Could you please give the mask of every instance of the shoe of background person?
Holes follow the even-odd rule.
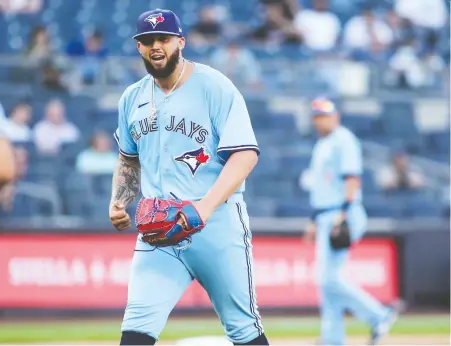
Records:
[[[389,333],[391,329],[398,319],[401,312],[404,311],[405,307],[404,303],[402,301],[398,301],[391,306],[391,310],[386,318],[371,329],[371,337],[369,345],[375,345],[384,337]]]

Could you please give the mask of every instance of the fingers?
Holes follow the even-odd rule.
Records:
[[[129,215],[127,213],[125,210],[114,210],[110,212],[110,219],[112,220],[116,220],[121,219]]]
[[[123,230],[127,229],[131,227],[131,220],[129,216],[125,211],[124,213],[118,214],[116,213],[110,217],[111,220],[113,225],[115,226],[117,230]]]
[[[131,227],[131,223],[130,219],[127,219],[123,221],[118,223],[113,223],[113,224],[118,231],[120,231],[128,229]]]

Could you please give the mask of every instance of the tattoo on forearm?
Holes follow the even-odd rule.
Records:
[[[120,161],[115,173],[115,181],[114,200],[116,201],[121,200],[126,206],[134,200],[138,194],[140,189],[140,168],[131,165],[124,161]]]

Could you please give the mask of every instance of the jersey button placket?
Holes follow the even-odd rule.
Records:
[[[163,104],[161,111],[162,115],[160,121],[161,126],[160,127],[160,144],[159,142],[160,151],[164,155],[160,155],[160,178],[162,191],[164,195],[169,195],[171,189],[169,181],[172,173],[170,168],[172,163],[169,161],[173,159],[172,158],[166,142],[167,131],[165,129],[165,125],[167,118],[167,112],[168,111],[164,110],[165,106]],[[164,103],[167,103],[167,99],[165,99]]]

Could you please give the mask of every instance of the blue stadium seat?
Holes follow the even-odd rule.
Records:
[[[62,188],[62,193],[65,210],[68,215],[89,218],[91,215],[95,206],[95,199],[92,191],[91,190],[91,183],[87,177],[73,170],[68,173],[64,180]]]
[[[310,217],[312,213],[312,209],[306,199],[302,200],[298,199],[292,199],[288,200],[284,200],[278,203],[276,210],[276,216],[281,217]]]
[[[373,119],[369,117],[365,116],[353,115],[342,115],[342,124],[347,127],[357,135],[360,136],[375,135],[375,123]]]
[[[14,196],[13,208],[9,216],[13,218],[22,219],[29,219],[34,216],[38,215],[39,208],[39,204],[38,200],[22,194],[18,194]]]
[[[258,201],[252,202],[254,201],[251,201],[247,202],[247,210],[250,217],[274,217],[276,214],[274,203],[267,202],[263,201]]]
[[[377,185],[374,178],[372,171],[368,170],[365,169],[362,176],[362,186],[364,193],[374,193],[380,191],[380,189]]]
[[[450,135],[449,131],[438,131],[426,135],[426,139],[428,144],[428,149],[429,149],[431,153],[436,153],[445,154],[449,155],[450,149]]]
[[[299,189],[297,182],[297,179],[283,179],[277,175],[272,177],[262,178],[257,177],[254,179],[252,179],[252,183],[257,187],[254,191],[256,196],[264,196],[271,197],[275,199],[280,198],[291,197],[295,195]]]
[[[254,177],[261,176],[269,176],[277,174],[279,171],[280,163],[277,157],[270,156],[267,152],[262,152],[259,157],[258,163],[257,164],[250,176],[249,179],[253,179]]]
[[[302,172],[309,167],[310,158],[305,156],[295,156],[293,157],[283,157],[280,159],[279,170],[280,177],[283,179],[286,178],[291,178],[298,179]]]

